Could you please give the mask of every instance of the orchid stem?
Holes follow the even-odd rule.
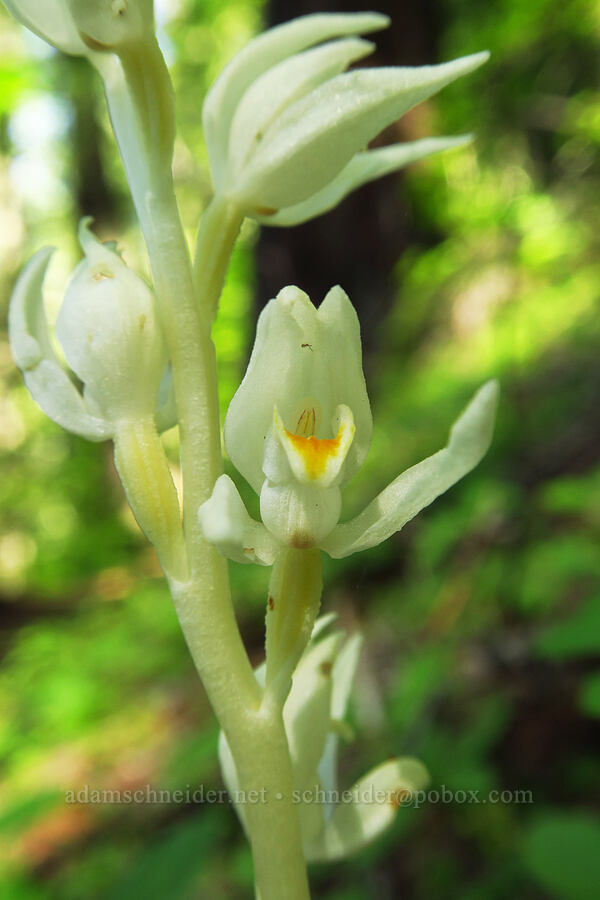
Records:
[[[210,701],[229,742],[243,790],[260,792],[265,801],[249,805],[247,818],[260,900],[310,900],[297,808],[294,804],[291,761],[280,709],[261,707],[262,695],[246,653],[235,619],[226,562],[201,534],[197,514],[222,470],[216,360],[210,329],[243,216],[225,199],[215,197],[206,211],[199,232],[195,279],[177,206],[169,161],[154,156],[136,100],[136,90],[146,97],[157,82],[169,75],[154,55],[147,60],[150,71],[144,69],[144,59],[135,58],[135,74],[113,68],[103,73],[111,118],[147,247],[154,279],[158,311],[163,326],[172,365],[180,433],[184,505],[183,522],[189,577],[169,576],[169,584],[184,635]],[[124,464],[120,465],[127,489],[129,475]],[[168,89],[162,84],[161,95],[168,96]]]

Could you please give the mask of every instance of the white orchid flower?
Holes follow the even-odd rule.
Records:
[[[422,790],[429,781],[425,767],[417,760],[407,757],[389,760],[373,769],[347,790],[339,789],[337,777],[337,757],[339,738],[352,739],[352,730],[344,721],[363,639],[358,633],[348,638],[340,630],[322,636],[336,615],[328,614],[317,621],[311,640],[294,673],[291,690],[283,708],[283,718],[291,757],[294,782],[294,800],[299,814],[305,858],[311,862],[333,861],[347,857],[370,843],[393,822],[398,809],[414,791]],[[245,811],[234,762],[225,735],[220,733],[219,756],[224,780],[241,821],[245,827]],[[264,664],[256,670],[257,681],[264,686],[265,668]]]
[[[232,59],[208,93],[203,107],[203,122],[215,192],[229,198],[242,212],[274,225],[292,225],[325,212],[358,186],[425,156],[469,141],[470,137],[432,139],[362,153],[369,141],[413,107],[456,79],[476,69],[488,59],[488,53],[479,53],[436,66],[344,70],[374,50],[371,43],[355,36],[387,27],[388,17],[375,13],[308,15],[268,30],[253,40]]]
[[[153,34],[153,0],[3,0],[5,6],[16,19],[48,43],[67,54],[89,56],[91,51],[105,51],[120,52],[134,46]]]
[[[371,412],[362,370],[359,322],[351,303],[341,287],[333,287],[317,311],[307,295],[296,287],[287,287],[269,302],[259,318],[256,338],[247,372],[230,405],[225,422],[225,446],[234,465],[259,495],[262,523],[250,518],[232,480],[225,474],[217,480],[211,497],[200,507],[199,516],[204,535],[225,556],[237,561],[271,565],[285,547],[305,549],[319,547],[336,559],[374,546],[385,540],[477,465],[487,450],[491,439],[498,389],[496,381],[490,381],[479,390],[452,428],[448,446],[399,475],[356,518],[339,525],[342,487],[365,461],[372,433]]]
[[[44,309],[42,285],[53,248],[44,248],[34,255],[21,274],[14,291],[9,312],[9,336],[13,356],[33,397],[46,414],[64,428],[95,442],[112,437],[117,422],[155,416],[160,397],[161,407],[156,417],[158,428],[170,427],[174,416],[172,392],[165,377],[166,351],[162,332],[155,314],[153,294],[145,282],[129,269],[111,245],[103,244],[90,232],[88,219],[82,221],[78,234],[86,256],[72,274],[56,324],[56,334],[73,375],[67,371],[54,350]]]

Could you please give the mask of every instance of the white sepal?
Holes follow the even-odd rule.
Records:
[[[498,395],[498,383],[493,379],[479,389],[464,412],[452,427],[448,444],[445,448],[402,473],[369,504],[363,512],[349,522],[337,526],[321,546],[331,557],[340,558],[379,544],[401,528],[418,513],[475,467],[486,453],[491,441]]]
[[[88,50],[73,21],[69,10],[67,0],[3,0],[4,4],[12,15],[26,27],[47,42],[63,52],[74,55],[88,55]]]
[[[355,424],[355,435],[344,462],[340,483],[347,481],[364,461],[371,440],[372,420],[363,372],[359,322],[351,303],[340,287],[332,288],[317,311],[304,291],[292,286],[283,289],[274,300],[269,302],[259,317],[255,342],[246,374],[229,407],[225,422],[225,444],[232,462],[259,494],[263,483],[266,441],[272,431],[273,411],[276,406],[284,424],[292,431],[305,404],[311,398],[317,398],[314,433],[317,438],[332,438],[331,423],[339,405],[350,408]]]
[[[331,721],[338,723],[343,722],[345,717],[363,642],[361,633],[355,633],[348,638],[341,648],[335,660],[333,670],[333,687],[331,699]],[[339,733],[331,730],[327,737],[318,770],[321,781],[325,789],[332,791],[337,790],[337,755],[339,740]],[[332,807],[328,807],[325,812],[327,819]]]
[[[401,758],[388,761],[372,770],[355,784],[350,790],[352,801],[339,803],[321,834],[305,848],[306,859],[311,862],[328,862],[346,858],[369,844],[393,822],[400,807],[404,802],[409,803],[411,794],[424,788],[429,780],[427,770],[418,760],[411,758]]]
[[[237,562],[244,563],[252,562],[267,566],[272,565],[282,547],[262,524],[251,518],[232,480],[225,474],[217,479],[211,497],[203,503],[198,512],[200,525],[205,539],[214,545],[222,555]]]
[[[135,47],[148,38],[152,38],[154,30],[153,0],[66,0],[74,24],[83,42],[92,50],[119,52]]]
[[[109,420],[138,418],[155,413],[159,386],[166,363],[166,347],[155,311],[153,295],[146,283],[127,267],[119,255],[98,240],[88,229],[89,220],[82,220],[78,236],[87,257],[77,266],[69,284],[56,322],[56,332],[69,364],[84,384],[84,391]]]
[[[393,145],[356,154],[337,176],[323,188],[302,202],[282,209],[274,214],[257,216],[258,220],[267,225],[285,227],[300,224],[330,211],[352,192],[363,185],[400,169],[416,161],[441,151],[463,146],[471,142],[471,134],[453,137],[428,138],[416,141]]]
[[[25,382],[35,401],[50,418],[67,430],[93,441],[105,440],[111,436],[112,430],[110,423],[90,410],[80,393],[61,364],[52,347],[44,308],[42,287],[45,274],[52,252],[52,248],[44,248],[36,253],[24,268],[17,282],[11,299],[8,320],[11,351],[16,363],[23,372]]]
[[[243,95],[252,82],[269,69],[288,57],[316,44],[339,36],[371,32],[386,27],[389,22],[388,17],[375,13],[359,14],[317,14],[304,16],[269,30],[255,38],[232,59],[208,92],[203,107],[203,124],[214,185],[219,189],[227,166],[230,129],[236,108]]]
[[[231,126],[228,154],[229,159],[228,180],[233,185],[236,176],[260,143],[266,131],[287,106],[330,78],[342,72],[352,63],[372,52],[373,43],[354,38],[335,41],[300,53],[283,60],[258,77],[245,92],[236,110]]]
[[[490,54],[483,52],[435,66],[403,68],[360,69],[336,76],[285,109],[264,136],[236,185],[236,197],[247,210],[259,207],[277,210],[303,201],[326,186],[368,142],[412,107],[426,99],[454,80],[474,70],[485,62]]]

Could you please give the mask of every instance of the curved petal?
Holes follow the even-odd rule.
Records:
[[[25,382],[35,401],[50,418],[67,430],[93,441],[101,441],[111,436],[111,427],[104,419],[89,414],[84,399],[61,365],[52,347],[44,309],[42,287],[46,270],[53,250],[49,248],[44,248],[35,254],[25,267],[18,280],[11,299],[8,319],[10,346],[15,361],[23,373]]]
[[[89,51],[81,38],[68,10],[66,0],[3,0],[5,5],[13,16],[30,30],[47,42],[66,53],[74,55],[87,55]]]
[[[293,767],[295,787],[300,791],[314,782],[318,766],[324,751],[326,738],[331,726],[331,700],[333,688],[333,670],[336,658],[343,640],[342,632],[335,632],[318,641],[311,643],[300,660],[292,679],[292,687],[283,710],[283,714]]]
[[[272,427],[273,411],[276,405],[286,428],[295,423],[306,402],[315,400],[319,410],[314,434],[318,438],[331,437],[331,423],[339,405],[348,406],[353,414],[356,430],[344,464],[343,480],[348,480],[364,459],[370,442],[372,427],[370,408],[363,376],[359,324],[355,311],[345,293],[338,287],[331,290],[317,311],[307,295],[296,287],[287,287],[268,303],[259,318],[256,338],[246,374],[230,405],[225,422],[225,444],[232,462],[258,493],[264,480],[263,467],[266,440]]]
[[[241,563],[257,563],[263,565],[272,565],[281,547],[263,525],[250,517],[233,481],[225,474],[217,479],[211,497],[200,507],[198,514],[201,528],[206,540],[215,546],[223,556]]]
[[[228,145],[228,177],[233,178],[259,144],[263,135],[285,108],[328,79],[342,72],[352,63],[372,52],[373,43],[359,39],[351,38],[331,42],[286,58],[268,70],[255,80],[246,91],[239,103],[232,121]]]
[[[126,265],[119,255],[97,239],[87,226],[91,220],[85,219],[80,223],[79,236],[85,255],[73,273],[57,318],[56,332],[68,363],[85,385],[84,394],[90,397],[111,421],[155,413],[159,386],[166,361],[166,347],[161,327],[155,310],[154,295],[146,283]]]
[[[369,504],[363,512],[349,522],[337,526],[320,547],[335,558],[340,558],[376,545],[389,537],[476,466],[487,451],[492,436],[498,393],[498,383],[494,380],[485,384],[476,394],[452,428],[448,445],[442,450],[402,473]]]
[[[429,777],[425,767],[416,759],[406,757],[388,761],[374,769],[356,783],[350,791],[351,803],[344,799],[339,803],[321,835],[304,850],[308,861],[333,861],[348,857],[371,842],[384,830],[391,825],[402,802],[409,802],[411,794],[426,787]]]
[[[363,641],[362,635],[357,633],[350,636],[341,648],[336,658],[333,668],[333,687],[331,699],[331,718],[334,723],[341,723],[345,717]],[[319,766],[319,776],[326,790],[333,791],[337,789],[337,753],[339,741],[339,734],[332,730],[327,737],[324,751]],[[330,804],[326,812],[327,818],[332,810]]]
[[[303,223],[327,212],[335,207],[349,194],[363,185],[400,169],[409,164],[438,152],[466,145],[472,141],[472,134],[452,137],[429,138],[368,151],[356,154],[337,176],[323,188],[304,201],[295,205],[283,208],[273,215],[255,216],[259,221],[266,225],[287,227]]]
[[[313,45],[339,36],[371,32],[386,27],[389,23],[388,17],[375,13],[353,14],[318,14],[308,15],[268,30],[254,39],[234,56],[208,92],[203,107],[203,125],[214,185],[219,188],[227,160],[227,153],[231,123],[237,106],[245,91],[254,80],[280,61]]]
[[[372,414],[362,367],[362,348],[359,321],[355,310],[348,296],[340,286],[335,286],[328,293],[318,310],[318,319],[322,329],[322,344],[330,362],[326,375],[330,395],[336,398],[336,404],[348,406],[352,412],[355,424],[355,434],[344,464],[342,483],[346,483],[362,465],[368,452],[372,435]]]
[[[302,202],[335,178],[353,156],[386,127],[394,122],[412,107],[426,99],[459,77],[476,69],[488,59],[489,54],[484,52],[439,65],[407,68],[360,69],[336,76],[287,108],[268,131],[244,172],[236,191],[241,202],[250,207],[259,206],[278,209]]]

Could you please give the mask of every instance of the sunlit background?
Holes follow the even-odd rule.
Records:
[[[488,47],[493,57],[486,67],[415,110],[383,137],[392,140],[476,131],[474,145],[424,162],[351,198],[336,212],[292,231],[245,226],[229,275],[216,332],[224,410],[244,371],[258,310],[282,284],[295,280],[319,301],[331,284],[341,282],[358,308],[366,341],[365,363],[376,428],[368,464],[347,490],[347,514],[357,510],[397,473],[444,444],[448,427],[474,389],[491,375],[501,379],[502,399],[493,448],[476,471],[382,547],[326,566],[325,607],[366,638],[351,717],[358,737],[342,751],[342,783],[346,786],[388,756],[411,754],[425,760],[437,791],[513,791],[513,802],[440,802],[400,811],[395,826],[377,844],[352,861],[312,871],[315,898],[326,900],[596,900],[600,895],[600,235],[598,150],[600,142],[600,8],[591,0],[413,0],[388,2],[377,8],[395,12],[392,31],[378,39],[382,64],[438,62]],[[188,656],[156,559],[136,529],[113,470],[109,445],[91,445],[55,427],[33,404],[12,362],[5,333],[7,299],[21,264],[42,244],[57,245],[47,284],[48,310],[54,314],[77,256],[77,218],[91,213],[100,236],[119,239],[129,264],[148,270],[96,78],[82,60],[64,58],[16,25],[0,7],[0,605],[0,895],[7,900],[192,900],[251,897],[251,857],[229,805],[65,803],[66,791],[221,787],[215,752],[217,728]],[[181,209],[191,239],[210,190],[200,119],[203,94],[228,57],[265,24],[314,10],[357,9],[360,4],[243,0],[156,0],[161,43],[174,76],[179,132],[174,163]],[[261,661],[266,570],[231,565],[237,612],[252,660]],[[177,434],[165,435],[176,471]]]

